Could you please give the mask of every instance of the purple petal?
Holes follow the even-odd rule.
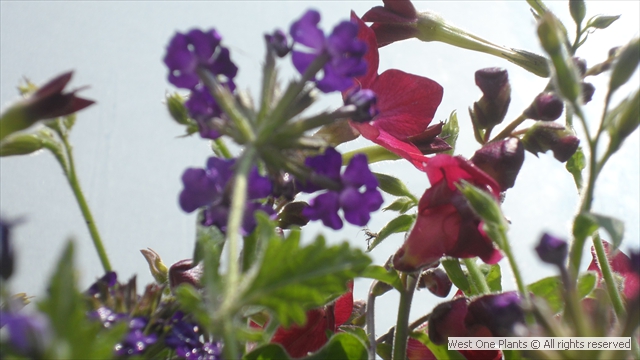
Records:
[[[271,181],[267,178],[260,175],[257,168],[255,166],[249,174],[248,179],[248,187],[249,185],[248,194],[248,199],[252,200],[255,199],[259,199],[267,197],[271,194],[272,190],[272,186]]]
[[[378,186],[378,181],[369,169],[366,155],[362,154],[357,154],[351,159],[342,176],[342,182],[347,186],[351,186],[357,188],[365,186],[367,190],[374,189]]]
[[[230,53],[227,48],[221,47],[219,52],[214,61],[209,68],[211,72],[217,75],[225,75],[228,79],[232,79],[236,76],[238,69],[236,65],[231,61],[230,57]]]
[[[322,220],[323,224],[335,230],[342,229],[343,223],[337,213],[339,209],[339,195],[335,192],[327,192],[318,196],[310,201],[309,206],[304,209],[302,213],[304,216],[311,220]]]
[[[189,31],[186,36],[189,42],[193,47],[193,51],[198,58],[199,62],[206,63],[210,59],[219,43],[220,42],[211,41],[210,36],[199,29],[194,29]]]
[[[292,51],[292,61],[295,67],[301,74],[304,73],[309,66],[315,59],[317,56],[317,54],[308,53],[297,51]]]
[[[207,173],[204,169],[190,168],[183,173],[182,180],[184,188],[179,197],[179,203],[184,212],[190,213],[199,208],[212,202],[215,197],[219,195],[215,180],[209,177]]]
[[[295,42],[302,44],[318,51],[324,46],[324,39],[325,41],[324,33],[317,26],[320,20],[320,14],[314,10],[308,10],[300,19],[292,24],[290,29],[290,33]]]
[[[367,224],[370,219],[370,212],[377,210],[379,208],[383,201],[381,194],[376,190],[360,193],[356,188],[350,187],[342,191],[340,195],[340,204],[344,212],[345,220],[354,225],[363,226]]]

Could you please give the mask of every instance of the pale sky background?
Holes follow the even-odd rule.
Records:
[[[181,175],[186,167],[203,167],[210,154],[208,143],[197,136],[179,139],[183,129],[171,120],[163,104],[164,94],[175,90],[166,80],[167,70],[161,60],[173,32],[216,27],[240,69],[236,82],[240,89],[248,89],[256,96],[261,79],[260,71],[264,53],[263,34],[279,27],[286,29],[309,8],[319,9],[326,34],[353,9],[359,16],[382,2],[348,1],[216,1],[212,2],[2,1],[0,5],[0,103],[3,109],[17,98],[16,86],[25,75],[38,85],[67,70],[76,70],[71,87],[92,86],[80,94],[98,103],[79,114],[72,136],[80,180],[113,266],[122,282],[137,273],[140,287],[153,280],[139,249],[150,247],[157,251],[168,265],[192,255],[195,215],[182,213],[177,203]],[[77,204],[56,161],[47,151],[32,155],[0,159],[0,212],[7,219],[23,217],[26,221],[12,232],[17,254],[17,269],[11,284],[12,291],[38,295],[43,293],[50,273],[68,237],[75,237],[80,281],[84,288],[103,273]],[[444,120],[457,109],[461,130],[456,153],[470,157],[479,146],[473,139],[467,108],[482,95],[473,82],[476,69],[498,66],[508,69],[512,88],[512,101],[506,121],[514,119],[544,87],[547,81],[498,58],[441,44],[409,40],[387,46],[380,51],[380,72],[391,67],[434,79],[444,87],[444,98],[433,121]],[[529,153],[514,188],[509,190],[502,209],[512,222],[510,237],[527,284],[555,273],[534,256],[533,248],[544,230],[568,239],[578,199],[573,180],[549,152],[537,158]],[[433,10],[452,23],[497,44],[542,53],[535,35],[535,22],[525,1],[431,1],[414,3],[418,11]],[[639,248],[639,138],[637,130],[608,164],[597,189],[594,211],[626,221],[626,232],[622,249]],[[604,60],[610,47],[623,45],[639,32],[640,1],[633,1],[587,2],[587,18],[597,14],[623,15],[611,28],[593,33],[578,55],[587,59],[589,66]],[[405,161],[375,163],[372,170],[400,176],[418,197],[429,185],[427,177]],[[363,230],[348,224],[338,233],[315,225],[306,227],[303,233],[307,240],[322,232],[333,244],[345,240],[358,247],[367,247]],[[383,334],[394,323],[398,295],[389,293],[377,301],[377,334]],[[593,126],[600,116],[607,75],[591,80],[597,88],[593,101],[585,107],[590,122]],[[411,319],[418,318],[442,300],[425,291],[416,293]],[[370,254],[379,266],[402,244],[403,234],[388,239]],[[574,33],[567,2],[546,2]],[[368,227],[376,232],[395,215],[382,212],[374,216]],[[504,288],[516,288],[506,260],[501,262]],[[289,58],[279,63],[284,81],[294,76]],[[340,96],[334,95],[324,99],[316,109],[340,106]],[[356,298],[365,298],[370,282],[364,280],[356,282]],[[638,72],[620,93],[627,94],[640,85]],[[360,139],[339,148],[345,151],[369,145],[368,141]],[[585,259],[591,258],[586,248]]]

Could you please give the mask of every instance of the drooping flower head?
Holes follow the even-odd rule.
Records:
[[[492,178],[479,169],[471,162],[459,156],[455,157],[442,154],[432,158],[427,165],[426,172],[432,186],[426,190],[419,203],[418,215],[414,226],[401,248],[396,253],[393,258],[394,267],[401,271],[416,271],[436,262],[444,255],[460,258],[468,258],[479,256],[485,263],[494,264],[502,258],[501,252],[495,249],[491,240],[482,230],[483,223],[472,210],[456,186],[462,179],[488,192],[498,200],[501,188]]]
[[[359,88],[372,90],[376,94],[377,100],[376,104],[379,114],[373,118],[371,122],[350,122],[351,127],[357,130],[362,136],[408,160],[419,169],[423,169],[428,159],[423,155],[451,149],[442,139],[436,137],[440,134],[442,124],[429,127],[438,106],[442,100],[443,90],[441,86],[433,80],[423,77],[406,73],[395,69],[388,70],[378,75],[379,56],[376,45],[376,37],[372,29],[368,27],[353,12],[351,17],[358,27],[358,38],[364,41],[370,49],[365,55],[365,59],[368,65],[366,73],[357,78]]]
[[[199,78],[198,70],[208,71],[232,91],[236,88],[233,79],[237,75],[238,67],[231,61],[229,50],[220,45],[222,37],[214,28],[205,32],[199,29],[194,29],[185,34],[176,33],[167,47],[167,52],[164,58],[164,62],[169,69],[168,81],[177,87],[191,90],[190,98],[184,103],[191,117],[198,122],[200,134],[203,138],[215,139],[221,135],[211,126],[210,121],[214,118],[222,116],[222,110]]]
[[[202,224],[206,226],[215,226],[225,233],[230,209],[230,197],[228,193],[235,163],[235,159],[226,160],[211,156],[207,162],[207,168],[188,168],[183,174],[182,179],[184,188],[179,197],[179,203],[182,209],[189,214],[199,208],[204,207],[204,218]],[[272,208],[251,200],[264,198],[270,195],[272,187],[271,182],[266,178],[260,175],[256,166],[248,174],[248,196],[241,231],[244,236],[251,233],[256,225],[254,211],[261,210],[269,214],[274,213]]]
[[[342,162],[342,155],[332,148],[327,148],[324,154],[307,158],[306,165],[314,170],[315,174],[328,178],[339,184],[339,190],[328,190],[311,200],[308,207],[304,209],[302,214],[310,220],[322,220],[324,225],[336,230],[342,228],[343,224],[342,220],[338,214],[339,209],[343,210],[345,220],[354,225],[363,226],[367,224],[370,218],[370,213],[378,209],[384,200],[377,189],[378,181],[368,168],[366,155],[358,154],[352,158],[342,175],[340,173]],[[300,186],[303,191],[311,193],[321,189],[321,187],[313,183],[313,178]]]
[[[339,23],[327,38],[318,26],[320,15],[316,10],[309,10],[297,21],[291,25],[290,33],[294,41],[294,48],[292,52],[292,61],[297,70],[303,75],[313,62],[320,57],[327,57],[326,63],[322,68],[324,74],[322,79],[316,81],[317,88],[324,92],[343,91],[353,86],[354,82],[353,78],[365,73],[367,65],[363,60],[363,56],[367,50],[366,44],[357,38],[358,26],[352,22],[346,21]]]

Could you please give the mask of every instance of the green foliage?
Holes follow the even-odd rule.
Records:
[[[398,198],[388,206],[382,209],[382,211],[386,211],[390,210],[399,212],[400,214],[404,214],[409,210],[417,205],[415,201],[408,197],[403,196]]]
[[[565,166],[568,172],[572,174],[575,183],[578,190],[582,190],[583,182],[582,171],[586,166],[586,159],[581,147],[580,146],[577,150],[567,162]]]
[[[304,358],[306,360],[321,360],[330,359],[353,360],[366,360],[368,357],[367,349],[363,342],[355,335],[346,332],[336,334],[329,340],[327,344],[314,354]],[[269,344],[259,348],[244,356],[242,360],[292,360],[284,349],[279,345],[273,344]]]
[[[471,294],[471,287],[469,282],[467,276],[463,270],[458,259],[452,258],[447,258],[440,261],[446,271],[449,278],[456,287],[466,294]]]
[[[401,180],[395,177],[386,174],[376,173],[374,171],[373,175],[377,178],[379,184],[378,187],[383,191],[392,195],[399,196],[405,196],[411,199],[415,202],[419,200],[412,194]]]
[[[564,301],[562,295],[562,289],[563,285],[560,276],[552,276],[537,281],[529,285],[527,289],[536,296],[545,299],[551,309],[555,313],[559,313],[564,308]],[[585,272],[579,276],[577,285],[578,295],[581,299],[587,296],[592,292],[596,285],[597,277],[594,272]]]
[[[576,218],[574,222],[574,227],[573,231],[574,235],[577,239],[585,239],[593,234],[600,227],[605,229],[609,235],[610,235],[613,247],[612,251],[618,248],[622,241],[624,234],[624,223],[618,219],[594,213],[581,213]]]
[[[89,309],[82,294],[78,291],[77,287],[73,257],[74,251],[73,243],[69,241],[57,265],[49,284],[48,296],[38,303],[38,308],[48,316],[53,330],[53,344],[47,355],[52,358],[71,358],[75,359],[108,358],[112,357],[115,345],[123,336],[127,330],[126,323],[122,323],[109,329],[103,329],[101,322],[89,320],[86,315]]]
[[[452,111],[447,122],[444,125],[441,132],[440,137],[444,139],[452,148],[452,149],[443,153],[453,155],[455,148],[456,142],[458,138],[460,130],[456,111]]]
[[[493,292],[502,292],[501,279],[501,269],[499,264],[490,265],[486,264],[480,264],[479,267],[485,278],[490,290]]]
[[[384,240],[391,235],[395,233],[405,232],[408,231],[415,220],[415,216],[403,214],[395,218],[386,224],[379,232],[372,243],[368,247],[367,251],[371,251]]]
[[[304,323],[307,309],[323,305],[346,291],[347,281],[361,274],[371,262],[370,258],[360,250],[351,248],[346,242],[340,245],[326,246],[324,237],[318,236],[315,241],[306,246],[300,246],[300,231],[294,231],[284,240],[276,236],[261,240],[267,242],[261,261],[254,263],[240,284],[238,300],[233,304],[238,308],[247,305],[261,305],[271,309],[279,322],[286,327],[293,322],[300,324]]]
[[[402,283],[398,275],[397,271],[392,269],[388,270],[381,266],[375,265],[370,265],[361,273],[360,277],[374,279],[385,283],[390,285],[394,288],[399,291],[403,291]]]
[[[373,145],[366,147],[348,152],[343,154],[343,165],[347,165],[353,156],[360,153],[364,153],[367,157],[369,165],[370,164],[382,161],[391,160],[397,160],[402,158],[394,153],[381,146],[377,145]]]

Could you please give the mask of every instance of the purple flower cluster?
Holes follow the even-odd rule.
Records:
[[[148,323],[147,318],[137,317],[130,320],[128,325],[129,327],[129,331],[123,340],[115,346],[115,353],[119,356],[128,356],[141,354],[150,346],[156,343],[158,336],[153,333],[145,335],[144,330]]]
[[[221,35],[214,29],[204,32],[198,29],[194,29],[185,34],[176,33],[167,47],[167,52],[164,58],[164,62],[169,69],[168,81],[177,87],[191,90],[191,95],[185,104],[191,117],[198,122],[200,134],[203,138],[216,139],[221,135],[209,125],[211,120],[222,115],[222,110],[211,95],[208,89],[201,81],[197,72],[199,68],[208,71],[215,76],[232,91],[236,89],[233,80],[239,68],[231,61],[228,49],[220,45]]]
[[[30,358],[41,358],[43,353],[50,344],[52,340],[52,335],[48,319],[47,317],[39,313],[29,314],[25,314],[18,312],[0,311],[0,328],[6,328],[8,331],[8,345],[15,351],[20,354]]]
[[[184,188],[179,197],[179,204],[184,211],[189,213],[205,206],[203,225],[208,226],[216,226],[224,233],[226,229],[230,206],[230,181],[233,176],[233,170],[235,159],[226,160],[214,157],[208,159],[206,168],[189,168],[183,173],[182,180]],[[251,200],[265,198],[271,194],[272,184],[268,179],[260,175],[255,166],[250,172],[248,178],[248,196],[241,231],[242,235],[247,235],[252,232],[256,225],[254,211],[261,210],[271,215],[275,213],[272,208]]]
[[[353,86],[354,82],[353,77],[365,75],[367,63],[362,59],[367,49],[366,43],[357,39],[358,27],[355,23],[344,21],[337,25],[329,36],[325,37],[323,31],[317,27],[320,20],[320,15],[317,11],[309,10],[297,21],[293,23],[290,29],[290,33],[295,43],[303,45],[303,49],[294,49],[292,53],[292,61],[298,71],[303,74],[312,63],[320,56],[328,56],[328,60],[323,68],[324,75],[322,79],[316,82],[318,89],[324,92],[343,91]]]
[[[192,322],[185,320],[184,313],[177,311],[171,320],[171,329],[165,339],[165,344],[170,348],[174,349],[177,355],[188,360],[194,359],[203,360],[217,360],[221,359],[221,347],[219,343],[215,342],[203,342],[200,340],[201,334],[199,326]]]
[[[315,174],[328,178],[341,185],[338,190],[328,190],[310,201],[310,205],[303,210],[303,215],[311,220],[322,220],[323,224],[335,230],[342,228],[343,223],[338,213],[339,209],[343,210],[345,220],[354,225],[363,226],[367,224],[370,218],[370,213],[379,209],[383,201],[381,194],[377,189],[378,181],[369,169],[366,156],[362,154],[355,155],[351,160],[341,176],[340,172],[342,163],[342,155],[332,148],[327,148],[324,154],[307,158],[305,164],[314,170]],[[304,184],[299,185],[303,191],[310,193],[322,189],[311,180]]]

